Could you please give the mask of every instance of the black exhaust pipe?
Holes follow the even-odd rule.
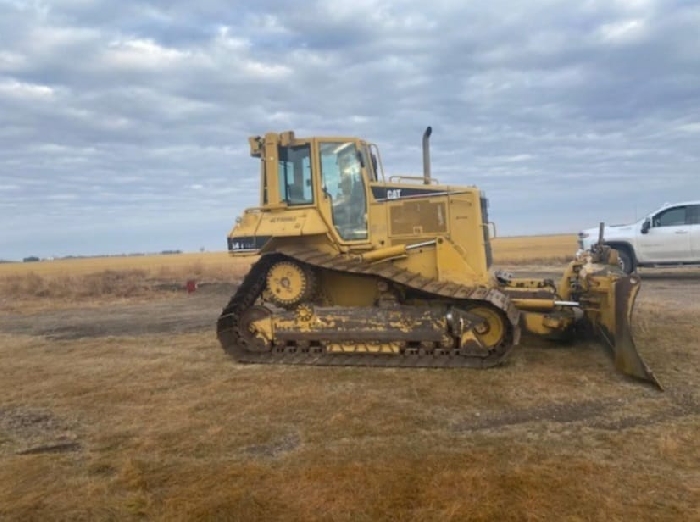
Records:
[[[431,182],[430,154],[429,145],[429,138],[432,133],[432,127],[428,126],[425,131],[423,135],[422,143],[423,151],[423,170],[424,184],[429,185]]]

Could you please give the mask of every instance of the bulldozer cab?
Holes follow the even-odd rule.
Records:
[[[420,243],[443,238],[465,252],[466,264],[478,279],[486,280],[488,269],[492,261],[488,230],[487,202],[482,192],[475,187],[441,185],[431,176],[428,141],[432,130],[429,126],[423,136],[423,172],[421,176],[394,175],[385,179],[379,150],[376,145],[357,137],[296,137],[293,131],[266,134],[249,138],[252,156],[261,158],[261,208],[247,209],[243,218],[229,235],[229,249],[234,255],[261,250],[267,243],[270,247],[281,239],[302,236],[307,243],[322,237],[331,237],[334,250],[359,252]]]
[[[317,208],[336,234],[340,244],[369,243],[368,204],[369,195],[368,182],[377,178],[369,155],[369,148],[364,141],[354,138],[322,138],[296,139],[292,131],[279,134],[267,134],[264,139],[257,137],[250,138],[251,156],[261,157],[261,209],[273,210],[292,209]]]

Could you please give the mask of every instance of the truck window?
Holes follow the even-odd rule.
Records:
[[[687,211],[685,206],[678,207],[674,207],[663,211],[654,218],[654,227],[661,227],[682,226],[688,223],[686,219]]]
[[[688,207],[688,220],[690,224],[694,224],[696,225],[700,224],[700,205],[693,205]]]

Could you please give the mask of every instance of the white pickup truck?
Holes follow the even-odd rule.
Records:
[[[603,237],[604,242],[618,251],[622,269],[628,274],[640,267],[690,265],[700,265],[700,200],[696,200],[665,205],[635,223],[626,225],[605,225]],[[599,227],[582,230],[578,235],[578,245],[580,249],[587,249],[598,241]]]

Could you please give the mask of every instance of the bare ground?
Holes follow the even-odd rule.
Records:
[[[666,388],[662,393],[619,376],[602,350],[583,342],[563,348],[543,342],[519,349],[507,365],[488,371],[244,366],[233,363],[217,348],[213,323],[235,287],[223,284],[149,303],[127,303],[25,314],[0,314],[0,519],[308,520],[700,520],[700,391],[700,274],[696,271],[655,271],[644,274],[633,327],[639,350]]]
[[[173,334],[212,331],[217,317],[236,288],[236,284],[214,283],[201,286],[194,294],[187,294],[182,291],[169,293],[168,297],[143,301],[119,303],[109,303],[98,306],[72,307],[55,310],[42,310],[38,313],[0,313],[0,333],[19,334],[42,336],[52,339],[77,339],[91,337],[134,336],[149,334]],[[645,297],[662,300],[677,307],[694,306],[700,295],[698,282],[700,271],[680,270],[657,271],[643,274],[645,283],[640,298],[641,303]],[[559,272],[547,271],[547,267],[519,267],[515,275],[525,277],[548,277],[557,279]]]
[[[149,334],[176,334],[208,331],[213,331],[216,319],[237,287],[232,284],[221,283],[203,286],[190,295],[183,291],[170,293],[167,298],[160,298],[142,302],[108,303],[101,306],[72,307],[55,310],[43,310],[39,313],[0,314],[0,332],[4,333],[43,336],[52,339],[77,339],[89,337],[134,336]]]

